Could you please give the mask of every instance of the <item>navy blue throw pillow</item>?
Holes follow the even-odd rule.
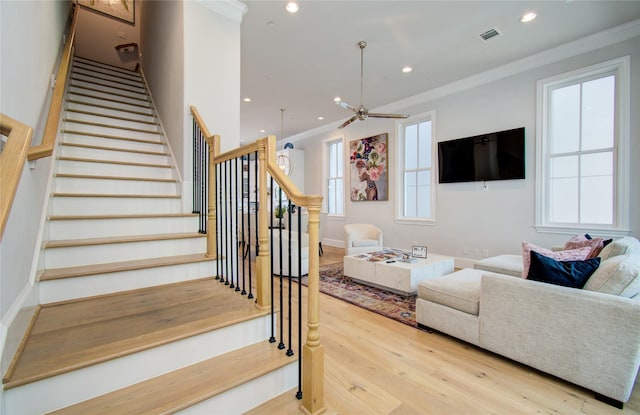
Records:
[[[558,261],[540,254],[532,250],[531,253],[531,263],[528,276],[528,279],[558,285],[575,288],[582,288],[590,277],[600,265],[600,258],[598,257],[581,261]]]

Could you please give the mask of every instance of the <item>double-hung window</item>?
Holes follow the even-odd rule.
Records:
[[[326,203],[326,208],[329,215],[344,215],[344,160],[343,139],[326,141],[326,154],[328,156],[323,159],[327,160],[326,173],[326,193],[325,197]]]
[[[629,57],[614,60],[538,82],[537,181],[537,223],[540,230],[571,232],[576,230],[593,232],[604,231],[610,235],[619,232],[624,233],[628,225],[628,178],[629,172],[628,157],[629,135]]]
[[[433,147],[434,113],[429,113],[412,117],[398,124],[398,159],[399,163],[398,176],[398,218],[402,220],[425,221],[435,219],[435,201],[433,163]]]

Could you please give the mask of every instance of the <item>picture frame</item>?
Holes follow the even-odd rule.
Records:
[[[384,133],[373,136],[350,141],[349,149],[351,182],[350,185],[350,201],[388,201],[388,174],[389,170],[388,143],[388,133]]]
[[[122,0],[115,2],[108,0],[77,0],[77,3],[81,6],[93,10],[97,12],[117,19],[130,24],[135,25],[135,0]]]
[[[427,258],[427,246],[415,245],[413,246],[412,247],[412,256],[416,258]]]

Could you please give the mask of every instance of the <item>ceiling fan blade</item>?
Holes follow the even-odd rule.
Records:
[[[378,113],[368,113],[369,118],[370,117],[377,118],[393,118],[402,119],[407,118],[410,116],[406,114],[398,114]]]
[[[347,126],[353,122],[354,121],[358,119],[358,117],[359,116],[355,115],[354,116],[350,118],[350,119],[346,121],[341,125],[337,128],[341,129]]]
[[[355,112],[357,111],[357,109],[349,104],[343,101],[341,101],[337,102],[337,104],[346,109],[349,109]]]

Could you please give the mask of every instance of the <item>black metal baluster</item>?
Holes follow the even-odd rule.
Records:
[[[292,209],[293,205],[289,203],[287,210],[287,223],[289,223],[288,230],[288,278],[288,314],[289,318],[288,325],[288,341],[289,347],[286,353],[287,356],[293,356],[292,343],[292,295],[292,247],[292,239],[293,235],[292,230]],[[298,234],[300,234],[300,225],[298,222]],[[298,252],[300,252],[300,245],[298,245]]]
[[[271,335],[269,339],[270,343],[276,343],[275,330],[275,315],[274,292],[274,245],[273,236],[274,228],[273,223],[274,219],[274,215],[270,215],[269,237],[270,243],[270,287],[271,317]],[[270,184],[269,188],[273,189],[274,183],[273,177],[270,177]]]
[[[216,171],[215,180],[215,190],[216,218],[215,222],[216,232],[215,236],[216,240],[216,280],[221,280],[220,271],[221,273],[220,257],[221,259],[221,224],[219,224],[219,220],[221,211],[221,198],[222,192],[220,191],[221,169],[221,164],[216,164],[215,167]]]
[[[235,291],[240,291],[239,274],[239,267],[238,246],[237,242],[238,232],[238,208],[237,204],[238,196],[238,181],[239,177],[238,170],[238,159],[237,156],[234,160],[234,164],[235,168],[234,170],[235,178],[235,197],[232,199],[235,203],[234,209],[235,215],[235,223],[234,230],[231,236],[235,237],[236,243],[233,244],[235,255],[235,264],[236,262],[235,275],[236,280],[235,287]]]
[[[241,233],[242,237],[242,260],[243,258],[242,267],[242,288],[241,295],[246,295],[246,259],[247,245],[245,231],[245,217],[248,216],[244,213],[246,208],[248,213],[248,207],[245,207],[245,186],[244,177],[244,157],[247,156],[243,156],[242,160],[242,182],[241,180],[242,185],[241,194],[242,194],[241,201],[242,223],[241,222],[242,229]],[[247,193],[248,195],[248,189],[246,189]]]
[[[193,181],[192,185],[193,189],[192,194],[192,214],[199,213],[197,210],[197,199],[198,189],[197,185],[198,181],[197,178],[198,158],[197,149],[199,140],[200,130],[194,117],[193,121],[193,133],[192,137],[193,141],[193,158],[192,163],[193,177]]]
[[[208,201],[207,197],[208,193],[208,145],[201,133],[201,148],[203,152],[201,158],[202,162],[201,175],[201,182],[202,184],[201,189],[202,193],[200,214],[201,220],[201,225],[200,232],[206,234],[207,232],[207,209]]]
[[[229,221],[231,214],[231,205],[224,205],[228,206],[224,216],[225,220],[225,264],[226,268],[225,285],[229,286],[230,284],[231,271],[229,261],[230,260],[229,249],[229,230],[230,226]],[[229,195],[231,188],[230,161],[225,161],[226,181],[225,179],[226,188],[225,195]]]
[[[256,207],[255,212],[255,227],[256,229],[255,233],[256,241],[256,258],[259,251],[258,226],[259,224],[258,216],[259,210],[263,207],[259,206],[258,195],[258,182],[259,184],[258,175],[258,151],[254,151],[254,170],[255,194],[254,198]],[[254,296],[252,290],[252,280],[251,269],[250,267],[249,282],[249,291],[248,298],[253,300]]]
[[[302,399],[302,303],[303,305],[302,296],[302,256],[301,251],[302,247],[301,208],[298,206],[298,242],[299,250],[298,257],[299,255],[298,264],[298,379],[298,390],[296,394],[297,399]]]
[[[279,272],[280,290],[279,303],[281,312],[280,313],[280,341],[278,347],[280,349],[285,349],[284,338],[284,318],[283,297],[284,295],[283,290],[284,286],[283,269],[283,254],[282,225],[281,227],[282,218],[280,218],[277,226],[279,238]],[[278,216],[284,216],[281,211],[282,201],[282,190],[279,186],[278,191],[278,204],[276,209],[280,210],[278,212]]]

